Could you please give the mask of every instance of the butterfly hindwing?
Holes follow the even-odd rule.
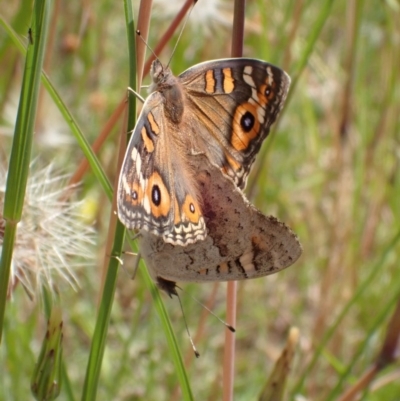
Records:
[[[301,256],[302,249],[296,235],[283,223],[271,216],[266,216],[252,206],[237,188],[232,180],[222,175],[219,169],[212,165],[200,154],[193,162],[198,173],[196,179],[199,185],[202,198],[203,211],[208,231],[208,235],[205,239],[194,244],[184,247],[167,244],[155,235],[145,233],[139,240],[142,256],[157,283],[163,280],[174,282],[179,281],[201,282],[206,281],[220,281],[239,280],[260,277],[277,272],[293,264]]]

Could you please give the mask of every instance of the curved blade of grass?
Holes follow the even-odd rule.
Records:
[[[34,30],[36,39],[34,44],[30,44],[27,51],[23,78],[11,153],[5,195],[3,216],[6,222],[0,265],[0,342],[2,333],[8,284],[17,225],[21,218],[29,170],[34,127],[39,89],[40,77],[44,56],[47,31],[50,13],[50,1],[38,0],[34,2],[32,21],[32,29]]]
[[[82,132],[77,122],[72,114],[62,100],[58,93],[45,73],[43,71],[42,76],[42,81],[45,87],[62,114],[65,120],[68,124],[80,147],[91,167],[93,172],[103,189],[108,198],[111,200],[113,192],[111,184],[101,165],[90,144]]]

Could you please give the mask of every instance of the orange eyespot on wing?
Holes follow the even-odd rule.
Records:
[[[231,137],[230,141],[233,148],[237,151],[242,151],[248,148],[252,140],[257,137],[260,132],[260,122],[257,116],[257,108],[254,104],[248,103],[244,103],[236,108],[233,119]]]
[[[146,191],[146,198],[144,204],[146,209],[148,204],[152,215],[156,218],[163,216],[167,216],[170,212],[171,208],[171,198],[168,190],[162,178],[159,173],[155,172],[148,178],[148,180]]]
[[[137,181],[134,182],[126,185],[129,187],[129,191],[125,192],[125,203],[129,203],[133,206],[137,206],[143,202],[143,193],[142,189]]]
[[[187,194],[181,203],[175,198],[174,223],[174,229],[163,237],[165,242],[185,246],[189,244],[193,244],[206,238],[207,232],[204,218],[200,207],[198,203],[191,194]]]
[[[201,211],[199,206],[197,202],[191,195],[187,195],[184,202],[182,206],[182,212],[186,219],[192,223],[197,224],[199,221],[201,217]]]

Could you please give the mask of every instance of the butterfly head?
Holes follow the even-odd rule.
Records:
[[[150,73],[153,82],[150,86],[150,93],[161,88],[170,86],[169,80],[172,75],[171,70],[167,67],[163,66],[159,59],[155,59],[152,63]]]

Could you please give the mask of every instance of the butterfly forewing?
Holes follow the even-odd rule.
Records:
[[[161,237],[168,243],[185,245],[206,237],[206,229],[198,199],[197,191],[189,172],[182,172],[182,161],[175,157],[176,147],[172,145],[173,137],[166,135],[168,123],[163,112],[163,97],[159,92],[155,92],[149,96],[144,105],[127,150],[121,171],[118,189],[118,216],[125,226],[130,229],[142,229]],[[176,176],[180,171],[180,177]]]
[[[198,132],[201,138],[208,137],[207,146],[199,151],[204,151],[211,163],[221,168],[223,172],[231,177],[239,188],[244,188],[247,176],[263,141],[267,136],[271,127],[283,106],[290,84],[290,78],[284,71],[268,63],[259,60],[249,59],[225,59],[199,64],[182,73],[179,78],[187,94],[189,121],[193,120],[194,130]]]

